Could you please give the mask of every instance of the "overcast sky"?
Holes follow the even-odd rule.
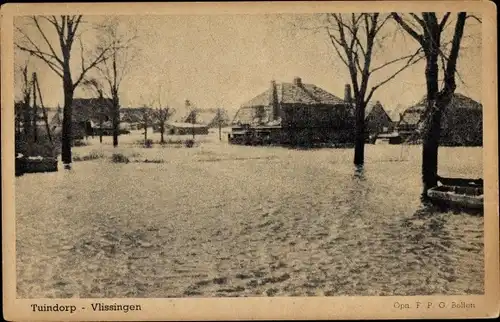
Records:
[[[135,43],[137,54],[120,89],[122,107],[137,107],[161,99],[162,105],[180,106],[186,98],[201,108],[224,107],[233,113],[242,104],[267,89],[271,80],[290,82],[297,76],[305,83],[312,83],[342,98],[344,85],[350,82],[347,69],[337,56],[324,30],[306,27],[316,22],[316,17],[310,16],[282,15],[158,16],[119,16],[121,32],[136,30],[138,37]],[[467,23],[458,65],[460,77],[457,81],[457,91],[481,102],[481,26],[470,18]],[[408,106],[421,99],[425,92],[424,61],[408,69],[376,92],[372,100],[380,100],[389,111],[399,106]],[[33,57],[29,59],[29,71],[37,71],[45,106],[64,105],[61,79],[41,61]],[[409,54],[417,48],[414,40],[397,32],[395,25],[387,24],[384,30],[385,39],[383,48],[379,49],[373,67],[396,57]],[[95,35],[91,27],[97,22],[109,19],[109,17],[94,16],[85,18],[87,23],[82,27],[82,40],[88,50],[94,47]],[[80,69],[80,50],[77,43],[72,53],[73,77],[77,77]],[[400,67],[395,67],[373,75],[372,86]],[[56,44],[56,36],[50,25],[41,26],[48,31],[49,40]],[[34,30],[27,28],[29,33],[37,43],[43,45],[43,40]],[[16,51],[16,65],[21,65],[28,57]],[[94,94],[78,88],[74,97],[87,97]],[[25,22],[19,18],[15,23],[21,27]],[[16,81],[16,97],[19,97],[19,87]]]

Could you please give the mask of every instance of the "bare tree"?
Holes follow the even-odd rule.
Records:
[[[189,122],[192,124],[192,131],[193,141],[195,138],[195,128],[197,116],[197,109],[189,100],[185,100],[185,106],[189,112],[188,121]]]
[[[95,66],[106,85],[105,90],[110,98],[112,103],[113,146],[117,148],[118,144],[120,114],[120,107],[119,94],[120,86],[125,77],[130,70],[131,63],[134,58],[135,47],[133,47],[133,43],[137,38],[135,32],[127,29],[127,33],[121,32],[118,20],[114,19],[98,27],[102,39],[101,42],[109,45],[110,49],[110,55],[104,57],[101,63]]]
[[[427,87],[426,108],[423,117],[423,138],[422,169],[423,191],[425,196],[428,189],[437,185],[438,176],[437,172],[438,166],[438,150],[441,127],[441,117],[444,110],[449,104],[456,88],[455,76],[457,71],[457,62],[459,55],[461,42],[467,17],[472,17],[481,21],[476,16],[469,16],[464,12],[457,13],[453,35],[449,52],[445,50],[447,44],[444,40],[443,34],[451,16],[450,12],[445,13],[440,19],[435,13],[427,12],[419,14],[411,13],[407,15],[392,13],[394,19],[404,31],[417,41],[424,53],[426,62],[425,73]],[[439,61],[441,57],[444,77],[441,90],[439,84]]]
[[[222,138],[222,126],[225,125],[226,119],[226,114],[224,109],[222,108],[217,108],[216,113],[216,122],[218,126],[219,132],[219,139],[221,142]]]
[[[64,92],[64,100],[61,155],[65,168],[69,168],[72,161],[71,151],[72,129],[72,102],[75,89],[83,79],[86,73],[104,60],[111,50],[111,46],[98,46],[97,51],[94,56],[86,63],[83,44],[80,40],[81,55],[80,53],[81,70],[77,77],[73,78],[70,61],[74,43],[76,39],[80,39],[80,26],[82,23],[82,15],[65,15],[61,16],[34,16],[28,17],[35,28],[36,36],[30,36],[27,31],[27,25],[23,26],[25,28],[16,27],[16,29],[23,39],[15,44],[18,50],[26,52],[42,61],[55,73],[61,78]],[[55,32],[58,40],[57,44],[51,43],[51,32]]]
[[[355,118],[356,130],[354,164],[359,166],[363,165],[364,161],[365,127],[365,108],[376,90],[393,79],[405,69],[421,60],[423,56],[420,49],[411,54],[388,61],[376,66],[372,67],[372,60],[375,54],[377,40],[381,40],[380,32],[390,19],[390,15],[381,15],[377,13],[345,14],[327,13],[328,24],[326,29],[332,45],[338,56],[348,69],[350,75],[353,92],[355,108]],[[403,63],[390,76],[382,80],[368,89],[371,76],[378,71],[382,70],[397,63]]]
[[[142,112],[142,123],[144,130],[144,144],[147,145],[147,141],[148,141],[147,135],[148,127],[152,124],[153,116],[151,111],[148,107],[144,105],[141,112]]]
[[[160,139],[160,143],[165,143],[164,138],[165,131],[166,127],[166,124],[168,120],[173,113],[173,112],[168,106],[164,108],[162,106],[158,109],[153,111],[153,115],[154,122],[158,125],[161,137]]]
[[[103,126],[105,115],[104,109],[105,105],[109,104],[109,100],[104,97],[104,92],[102,84],[98,80],[94,78],[83,78],[82,85],[97,94],[99,101],[100,110],[99,113],[99,138],[101,145],[103,142]]]

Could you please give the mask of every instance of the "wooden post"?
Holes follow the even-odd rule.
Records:
[[[54,142],[52,140],[48,119],[45,107],[44,106],[42,97],[41,92],[37,78],[35,78],[34,81],[36,84],[36,86],[42,110],[46,128],[47,133],[50,143]]]
[[[100,95],[99,100],[100,105],[101,103],[100,110],[100,116],[99,120],[100,124],[100,129],[99,136],[100,142],[102,145],[103,139],[103,124],[104,112],[104,108],[103,104],[102,99],[103,96],[101,90],[99,94]]]
[[[221,131],[222,125],[222,121],[221,110],[219,107],[217,114],[219,130],[219,140],[222,141],[222,135]]]
[[[191,118],[192,116],[192,129],[193,141],[195,138],[195,126],[196,118],[195,120],[196,116],[194,110],[192,112]]]
[[[36,74],[34,71],[32,75],[33,91],[33,138],[34,142],[37,142],[38,137],[37,128],[37,117],[38,119],[37,102],[36,83]]]

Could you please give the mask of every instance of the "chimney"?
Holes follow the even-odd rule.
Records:
[[[295,85],[299,87],[302,87],[302,82],[300,77],[295,77],[293,82],[294,84]]]
[[[272,115],[271,116],[272,120],[275,120],[279,118],[279,106],[277,90],[276,86],[276,82],[273,80],[271,81],[270,90],[270,96],[269,100],[271,107],[271,111]]]
[[[345,86],[344,97],[344,101],[346,101],[348,103],[352,103],[351,88],[350,84],[346,84]]]

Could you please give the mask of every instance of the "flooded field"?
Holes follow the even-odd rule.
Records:
[[[155,147],[148,149],[132,145],[131,139],[115,150],[108,144],[100,145],[95,138],[90,146],[73,148],[75,154],[83,155],[92,151],[100,151],[106,158],[74,163],[73,170],[42,174],[29,174],[16,178],[17,290],[19,298],[175,297],[250,296],[293,296],[482,294],[484,273],[483,254],[483,218],[462,213],[434,213],[421,207],[420,199],[420,146],[366,146],[366,165],[363,172],[356,172],[352,163],[353,149],[324,149],[304,151],[273,147],[230,146],[225,142],[205,142],[193,148]],[[482,148],[441,148],[439,169],[442,176],[482,177]],[[117,150],[135,160],[158,160],[158,163],[132,162],[125,164],[111,163],[107,157]]]

